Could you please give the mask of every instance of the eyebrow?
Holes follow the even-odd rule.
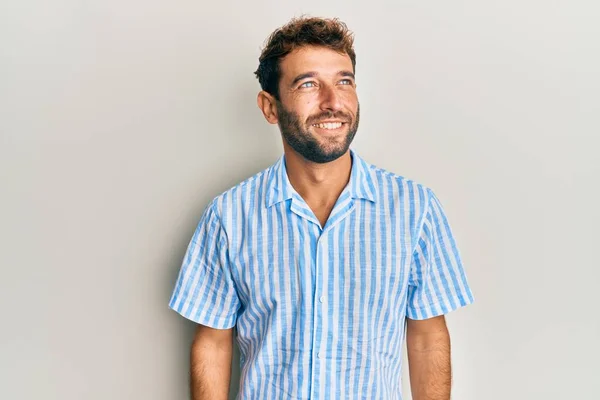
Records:
[[[311,71],[299,75],[292,81],[291,86],[293,86],[300,81],[304,79],[318,76],[318,72]],[[350,77],[354,80],[355,80],[355,76],[353,72],[345,70],[341,70],[343,71],[338,71],[337,75],[339,76]]]
[[[353,72],[343,70],[345,71],[339,71],[338,74],[339,75],[346,77],[350,77],[354,80],[355,80],[355,76]]]
[[[293,86],[300,81],[307,78],[314,77],[318,75],[316,72],[311,72],[304,73],[297,76],[292,82],[291,86]]]

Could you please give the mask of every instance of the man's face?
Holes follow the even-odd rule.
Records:
[[[358,129],[359,117],[359,107],[352,65],[349,56],[326,48],[309,46],[301,48],[287,55],[280,63],[281,76],[279,88],[280,100],[276,102],[278,123],[284,140],[298,153],[311,162],[322,163],[333,161],[346,153]]]

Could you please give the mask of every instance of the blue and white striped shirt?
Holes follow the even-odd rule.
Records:
[[[306,203],[290,184],[283,154],[275,164],[216,197],[205,210],[188,247],[169,306],[188,319],[215,328],[235,328],[241,354],[239,400],[292,399],[401,399],[402,344],[405,337],[405,318],[424,319],[444,314],[471,303],[473,299],[454,238],[440,202],[429,188],[369,164],[350,148],[352,159],[351,176],[323,228]]]

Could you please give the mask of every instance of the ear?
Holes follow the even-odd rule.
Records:
[[[278,119],[276,103],[276,99],[272,95],[265,91],[259,91],[257,98],[257,104],[259,108],[262,112],[265,118],[269,123],[274,124],[278,124]]]

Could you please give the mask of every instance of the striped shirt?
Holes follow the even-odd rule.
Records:
[[[440,201],[429,188],[369,164],[350,148],[352,160],[350,179],[334,206],[324,227],[289,182],[284,154],[275,164],[216,197],[205,210],[189,244],[170,302],[170,307],[188,319],[213,328],[236,328],[236,339],[241,352],[239,400],[285,399],[401,399],[402,344],[405,337],[405,317],[420,320],[444,314],[471,303],[473,298],[455,241]]]

